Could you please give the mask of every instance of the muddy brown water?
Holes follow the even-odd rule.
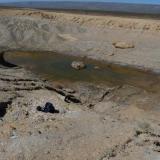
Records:
[[[52,81],[58,81],[81,82],[85,82],[100,83],[114,85],[121,85],[126,84],[145,89],[146,90],[156,92],[160,90],[160,75],[154,74],[150,72],[140,70],[129,67],[112,64],[108,64],[105,62],[100,62],[84,58],[82,58],[71,56],[64,55],[51,52],[9,52],[5,54],[5,60],[16,65],[21,66],[46,79]],[[72,61],[76,61],[79,60],[83,61],[86,65],[86,69],[80,70],[76,70],[71,67],[71,65]]]

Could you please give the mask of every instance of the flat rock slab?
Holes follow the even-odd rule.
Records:
[[[125,49],[134,48],[135,48],[135,45],[131,43],[123,42],[114,42],[113,44],[115,48]]]

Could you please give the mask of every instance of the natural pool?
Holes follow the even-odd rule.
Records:
[[[112,64],[108,64],[105,62],[101,62],[84,58],[77,57],[64,55],[51,52],[23,52],[16,51],[12,52],[7,52],[5,55],[5,60],[16,65],[21,66],[46,79],[52,81],[66,81],[75,82],[80,81],[98,83],[103,83],[115,85],[124,84],[126,84],[138,87],[145,89],[149,91],[159,91],[160,89],[160,76],[149,72],[136,69],[129,67]],[[80,60],[84,62],[87,66],[86,69],[80,70],[76,70],[71,67],[71,63],[76,60]]]

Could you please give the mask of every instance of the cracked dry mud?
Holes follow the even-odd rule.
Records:
[[[160,160],[160,96],[159,92],[148,92],[140,88],[127,85],[119,85],[111,87],[106,85],[95,85],[91,83],[81,83],[63,84],[63,87],[56,86],[56,82],[52,84],[43,80],[22,68],[10,65],[10,67],[5,63],[1,63],[0,70],[0,160],[101,160]],[[61,52],[82,54],[93,58],[125,63],[132,65],[155,69],[159,71],[159,20],[148,20],[134,19],[132,24],[130,18],[91,16],[78,15],[62,13],[54,13],[45,11],[27,10],[7,10],[0,9],[0,28],[2,39],[0,46],[3,50],[21,49],[36,50],[55,50]],[[118,40],[117,36],[125,40],[132,39],[136,42],[136,46],[134,50],[130,50],[125,51],[117,50],[114,56],[110,57],[112,48],[108,45]],[[40,112],[36,110],[37,106],[42,106],[47,102],[51,102],[60,113],[54,114]],[[72,96],[73,98],[66,102],[65,97]],[[79,40],[69,35],[74,34]],[[75,93],[67,93],[71,91],[75,89]],[[79,100],[80,103],[75,103],[75,100]],[[147,29],[148,23],[151,28]],[[53,16],[47,20],[49,15]]]

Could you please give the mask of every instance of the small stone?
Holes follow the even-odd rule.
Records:
[[[160,141],[154,141],[154,145],[157,145],[155,146],[160,147]]]
[[[50,151],[45,151],[45,154],[50,154]]]
[[[94,104],[90,104],[87,106],[89,109],[93,109],[94,108]]]
[[[13,139],[17,138],[18,137],[15,131],[12,131],[10,138]]]
[[[134,44],[132,43],[127,42],[129,43],[126,42],[115,42],[114,44],[113,42],[113,46],[116,48],[125,49],[131,48],[135,48]]]
[[[71,94],[75,93],[75,90],[68,88],[63,88],[63,92],[64,91]]]
[[[110,53],[110,54],[107,55],[109,56],[114,56],[115,54],[114,53]]]
[[[97,70],[101,68],[98,66],[94,66],[94,69],[98,69]]]
[[[73,68],[77,70],[80,70],[86,68],[86,65],[81,61],[73,61],[71,65],[72,67]]]
[[[153,148],[153,151],[158,152],[160,152],[160,141],[156,140],[155,142],[154,140],[153,146],[154,144]]]

